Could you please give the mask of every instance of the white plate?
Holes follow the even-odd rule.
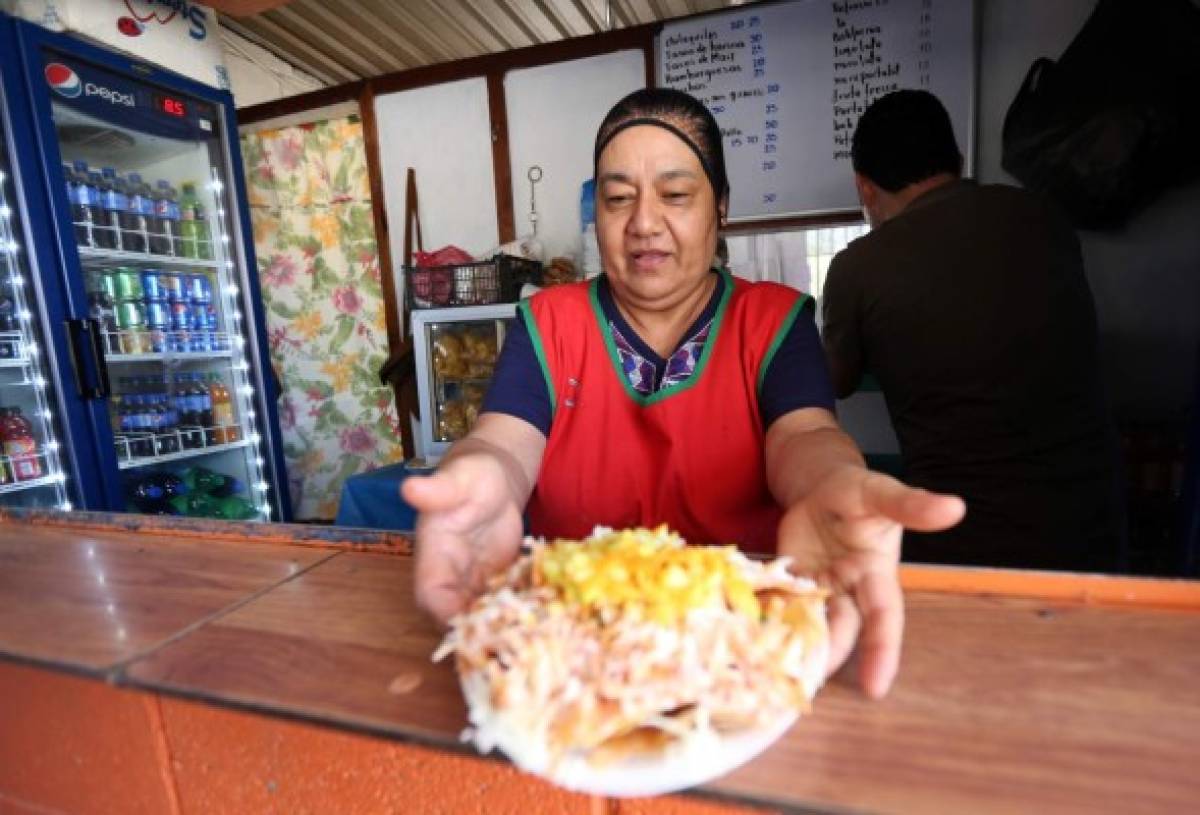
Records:
[[[567,789],[583,793],[616,797],[637,797],[667,794],[708,782],[729,772],[763,752],[789,729],[800,716],[797,712],[782,716],[768,726],[729,734],[700,736],[677,743],[663,754],[655,756],[642,755],[600,766],[592,765],[582,754],[569,754],[552,764],[545,748],[519,736],[518,730],[492,718],[488,686],[480,674],[459,678],[470,712],[474,743],[484,754],[497,746],[522,770],[539,776]],[[828,647],[815,651],[806,666],[806,684],[814,694],[822,682],[828,655]]]

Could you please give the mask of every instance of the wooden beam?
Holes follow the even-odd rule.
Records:
[[[493,166],[499,240],[502,245],[516,239],[513,197],[506,103],[503,74],[493,73],[487,76],[488,103],[491,128]]]
[[[662,28],[659,23],[621,29],[601,34],[536,45],[495,54],[488,54],[447,63],[425,66],[369,80],[378,95],[468,78],[590,57],[627,49],[644,49],[652,46],[654,36]]]
[[[387,337],[390,352],[395,353],[400,346],[401,332],[399,321],[400,309],[395,284],[393,262],[391,254],[388,223],[383,182],[378,125],[375,109],[375,95],[370,85],[364,85],[358,97],[360,116],[363,128],[364,142],[379,266],[385,307]]]

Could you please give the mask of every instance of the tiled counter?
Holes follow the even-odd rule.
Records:
[[[264,812],[705,813],[750,811],[919,812],[1182,811],[1200,799],[1200,681],[1200,587],[1188,583],[955,569],[908,567],[908,637],[900,680],[886,701],[870,702],[840,676],[818,696],[814,712],[755,762],[699,791],[652,801],[610,801],[562,792],[460,744],[466,714],[451,668],[428,662],[440,634],[413,606],[408,539],[391,533],[85,516],[4,516],[0,528],[0,812]]]

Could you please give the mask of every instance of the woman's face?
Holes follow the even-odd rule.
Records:
[[[638,125],[618,133],[603,150],[598,163],[596,216],[598,240],[604,268],[616,296],[625,304],[651,311],[672,307],[704,284],[712,264],[717,241],[718,217],[713,190],[695,153],[682,141],[668,130],[650,125]]]

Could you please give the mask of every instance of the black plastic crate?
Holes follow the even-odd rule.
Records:
[[[429,267],[404,266],[406,300],[408,310],[482,305],[519,301],[521,288],[526,284],[540,285],[542,281],[542,266],[539,262],[509,255],[496,255],[490,260],[471,263]]]

